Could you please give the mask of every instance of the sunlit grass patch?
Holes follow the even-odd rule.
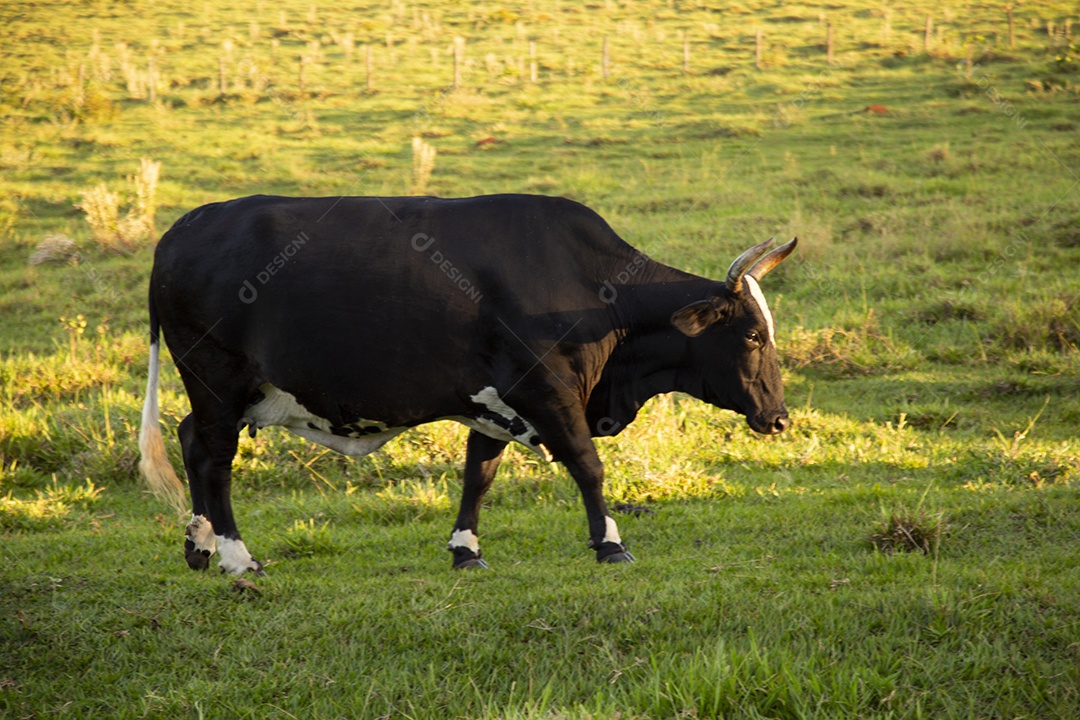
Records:
[[[320,524],[313,517],[306,521],[296,520],[286,532],[282,547],[282,553],[287,557],[293,558],[332,554],[341,550],[333,538],[329,529],[330,521],[325,521]]]
[[[439,517],[445,517],[449,520],[452,505],[447,477],[444,475],[437,479],[429,478],[399,481],[370,494],[353,493],[351,486],[347,491],[353,499],[351,503],[352,510],[363,519],[386,525],[402,524]]]
[[[1002,317],[994,323],[989,333],[990,338],[1007,348],[1037,351],[1041,350],[1075,355],[1080,353],[1080,293],[1064,292],[1055,296],[1036,299],[1022,303],[1009,303],[1004,305]]]
[[[860,325],[849,327],[828,327],[811,330],[803,327],[786,329],[781,355],[782,360],[787,366],[798,369],[812,367],[825,371],[829,376],[838,377],[909,368],[919,365],[920,352],[881,327],[879,320],[871,309]]]
[[[37,531],[59,527],[72,511],[77,508],[84,509],[93,505],[98,501],[104,488],[97,487],[88,478],[83,485],[59,485],[54,477],[53,484],[44,490],[36,489],[34,498],[17,498],[12,491],[8,491],[7,495],[0,498],[0,529]]]

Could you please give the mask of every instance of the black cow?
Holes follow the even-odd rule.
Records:
[[[723,282],[702,278],[657,263],[628,245],[593,211],[567,199],[522,195],[457,198],[292,198],[257,196],[204,206],[177,220],[157,246],[149,291],[151,352],[140,442],[142,470],[152,488],[181,505],[184,491],[165,454],[158,418],[159,333],[162,329],[190,400],[191,412],[178,426],[193,508],[184,549],[191,568],[205,568],[216,548],[222,569],[235,574],[262,570],[241,541],[230,505],[231,466],[241,431],[281,424],[300,436],[350,455],[368,454],[408,428],[448,418],[469,426],[462,502],[449,544],[455,568],[484,566],[477,540],[478,512],[508,442],[515,441],[566,466],[581,490],[588,519],[590,544],[600,562],[632,562],[602,495],[603,469],[591,437],[616,434],[632,421],[643,403],[659,393],[678,391],[744,415],[753,431],[778,434],[788,426],[771,316],[757,281],[794,250],[797,239],[770,251],[770,239],[736,258]]]

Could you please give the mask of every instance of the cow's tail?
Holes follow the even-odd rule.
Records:
[[[150,326],[150,339],[149,368],[146,394],[142,414],[139,438],[140,459],[139,468],[154,495],[164,499],[180,513],[186,510],[185,487],[178,477],[167,455],[160,426],[158,392],[160,365],[160,327],[152,294],[149,303]]]

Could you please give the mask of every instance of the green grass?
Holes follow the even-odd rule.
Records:
[[[9,2],[1,8],[0,117],[0,715],[93,717],[828,718],[1080,717],[1080,574],[1077,567],[1080,398],[1080,164],[1076,45],[1049,42],[1046,20],[1060,28],[1076,7],[1055,1],[1016,7],[1016,47],[1008,47],[1003,7],[989,3],[887,7],[857,0],[829,5],[751,3],[714,9],[687,2],[481,4],[469,7],[423,2],[336,8],[291,2],[244,9],[167,1],[120,5]],[[269,575],[244,590],[214,573],[192,574],[181,560],[182,525],[137,481],[135,437],[146,376],[145,289],[153,248],[99,248],[75,204],[101,181],[133,203],[130,177],[145,156],[162,162],[157,231],[197,204],[248,194],[398,194],[408,191],[415,135],[439,150],[428,192],[448,196],[507,191],[567,195],[595,207],[627,240],[662,262],[718,277],[741,250],[771,235],[800,235],[799,251],[767,278],[794,425],[780,437],[755,437],[740,418],[682,397],[657,398],[620,437],[599,441],[610,501],[647,506],[653,514],[618,517],[638,564],[610,569],[593,563],[578,493],[566,472],[512,448],[481,518],[487,573],[452,573],[445,545],[460,492],[465,430],[445,423],[410,432],[370,457],[347,460],[277,430],[241,441],[234,492],[239,524]],[[27,265],[36,245],[51,232],[73,237],[79,255],[59,264]],[[188,408],[175,370],[165,367],[161,397],[164,423],[173,429]],[[154,100],[129,91],[122,62],[143,73],[151,54],[160,79]],[[913,554],[875,550],[916,530],[932,539]],[[466,38],[463,88],[451,87],[454,37]],[[836,65],[824,64],[825,21],[834,23]],[[363,45],[373,44],[374,92],[366,91]],[[528,83],[528,42],[537,42],[539,84]],[[764,69],[753,68],[754,31],[765,36]],[[682,32],[691,39],[691,72],[682,73]],[[937,28],[928,54],[922,48],[926,13]],[[611,49],[610,77],[599,70],[603,36]],[[350,60],[339,41],[348,32],[357,45]],[[228,90],[218,91],[219,59],[224,57]],[[170,431],[167,449],[180,468],[179,448]]]

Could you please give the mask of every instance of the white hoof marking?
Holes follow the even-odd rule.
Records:
[[[216,552],[216,541],[212,526],[210,522],[205,516],[199,515],[193,515],[190,523],[186,529],[186,539],[193,543],[195,551],[211,556]]]
[[[454,530],[448,545],[448,548],[452,550],[456,548],[463,547],[467,548],[474,553],[479,553],[478,537],[470,530],[467,529],[463,530]]]
[[[610,516],[605,517],[606,530],[604,538],[604,542],[612,542],[618,544],[622,543],[616,523]]]
[[[242,540],[235,540],[217,535],[216,539],[220,557],[219,565],[224,571],[234,575],[240,575],[249,571],[258,571],[262,569],[260,564],[252,558]]]

